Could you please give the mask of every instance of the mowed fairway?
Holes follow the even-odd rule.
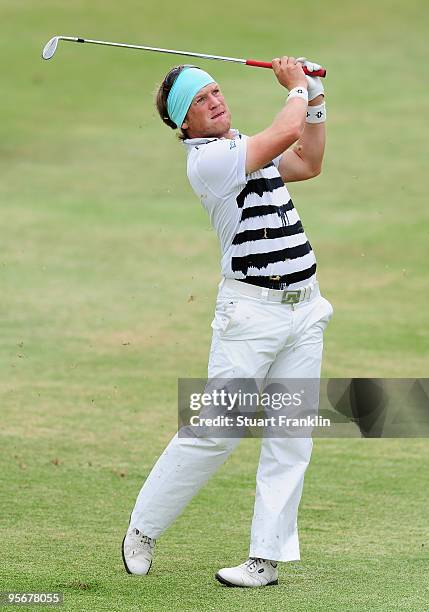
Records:
[[[207,2],[104,1],[0,0],[3,27],[0,49],[3,58],[0,145],[1,258],[0,429],[0,591],[64,591],[64,610],[94,611],[181,610],[357,611],[428,610],[428,439],[378,440],[316,440],[300,512],[302,562],[281,566],[280,586],[261,590],[224,589],[213,579],[218,568],[246,560],[259,442],[247,439],[159,542],[151,574],[144,580],[124,574],[119,546],[142,481],[176,429],[177,377],[205,377],[216,285],[219,280],[219,249],[208,220],[185,177],[185,155],[171,130],[161,124],[153,105],[153,93],[167,70],[182,59],[134,51],[61,43],[52,62],[39,59],[43,44],[56,33],[267,60],[282,54],[306,55],[327,66],[328,145],[323,175],[313,181],[289,186],[317,256],[321,288],[336,310],[326,334],[324,377],[424,377],[428,375],[428,295],[429,217],[427,201],[427,3],[422,0],[307,3]],[[267,126],[286,97],[269,70],[200,61],[221,84],[233,114],[234,125],[249,135]]]

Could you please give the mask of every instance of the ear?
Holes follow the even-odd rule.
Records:
[[[181,129],[183,130],[187,130],[189,127],[189,123],[188,125],[187,121],[184,121],[182,124]]]

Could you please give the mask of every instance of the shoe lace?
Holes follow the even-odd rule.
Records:
[[[249,558],[245,563],[245,564],[250,571],[254,570],[255,569],[260,565],[264,563],[265,560],[264,560],[260,558]]]
[[[265,559],[259,558],[254,558],[250,557],[245,563],[245,564],[250,571],[252,571],[261,565],[265,563],[270,563],[273,568],[277,568],[277,562],[269,561]]]
[[[151,538],[148,536],[143,535],[139,530],[135,529],[134,532],[135,535],[138,539],[140,544],[146,544],[150,546],[151,548],[154,546],[155,540]]]

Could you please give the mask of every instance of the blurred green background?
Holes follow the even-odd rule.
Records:
[[[55,33],[265,60],[283,54],[304,55],[327,66],[328,143],[323,174],[315,180],[289,186],[317,256],[320,288],[336,309],[326,334],[324,377],[426,377],[428,370],[427,260],[429,232],[427,198],[427,42],[428,4],[422,0],[295,2],[210,2],[63,1],[0,0],[2,75],[0,139],[2,238],[0,269],[1,308],[0,381],[3,556],[0,568],[0,590],[65,590],[67,610],[245,609],[298,610],[424,610],[427,530],[423,516],[428,447],[425,440],[317,440],[307,479],[301,513],[303,563],[286,567],[278,590],[253,592],[223,590],[211,577],[219,567],[240,562],[246,555],[258,451],[255,442],[248,439],[160,542],[156,563],[146,582],[123,576],[118,549],[139,485],[175,429],[177,377],[205,377],[215,294],[219,276],[219,247],[207,218],[186,180],[184,151],[172,131],[161,123],[153,105],[154,93],[166,72],[185,58],[62,42],[50,63],[40,59],[42,47]],[[286,98],[270,71],[217,62],[197,61],[219,81],[232,111],[234,126],[250,135],[267,126]]]

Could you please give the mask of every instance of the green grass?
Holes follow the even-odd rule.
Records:
[[[428,598],[427,484],[428,448],[426,440],[316,440],[300,514],[302,563],[282,566],[280,587],[258,591],[225,590],[212,579],[217,569],[246,558],[259,443],[247,439],[159,542],[152,573],[144,580],[131,578],[122,571],[119,547],[138,488],[175,429],[177,377],[205,377],[214,297],[219,276],[219,248],[207,219],[186,180],[184,154],[171,131],[160,123],[153,107],[153,91],[176,58],[62,43],[51,63],[40,60],[42,45],[56,33],[266,59],[283,53],[304,54],[328,66],[327,93],[329,132],[324,172],[317,180],[289,186],[317,255],[321,288],[336,310],[326,333],[324,376],[425,377],[428,371],[427,263],[429,218],[426,191],[426,43],[428,8],[424,0],[303,3],[207,2],[158,3],[45,0],[39,7],[27,0],[2,0],[1,56],[8,60],[3,68],[2,120],[0,130],[0,201],[2,206],[0,389],[1,558],[0,590],[64,590],[64,610],[268,610],[321,611],[426,610]],[[219,63],[198,62],[220,81],[233,113],[234,124],[249,135],[266,126],[286,97],[269,72]]]

